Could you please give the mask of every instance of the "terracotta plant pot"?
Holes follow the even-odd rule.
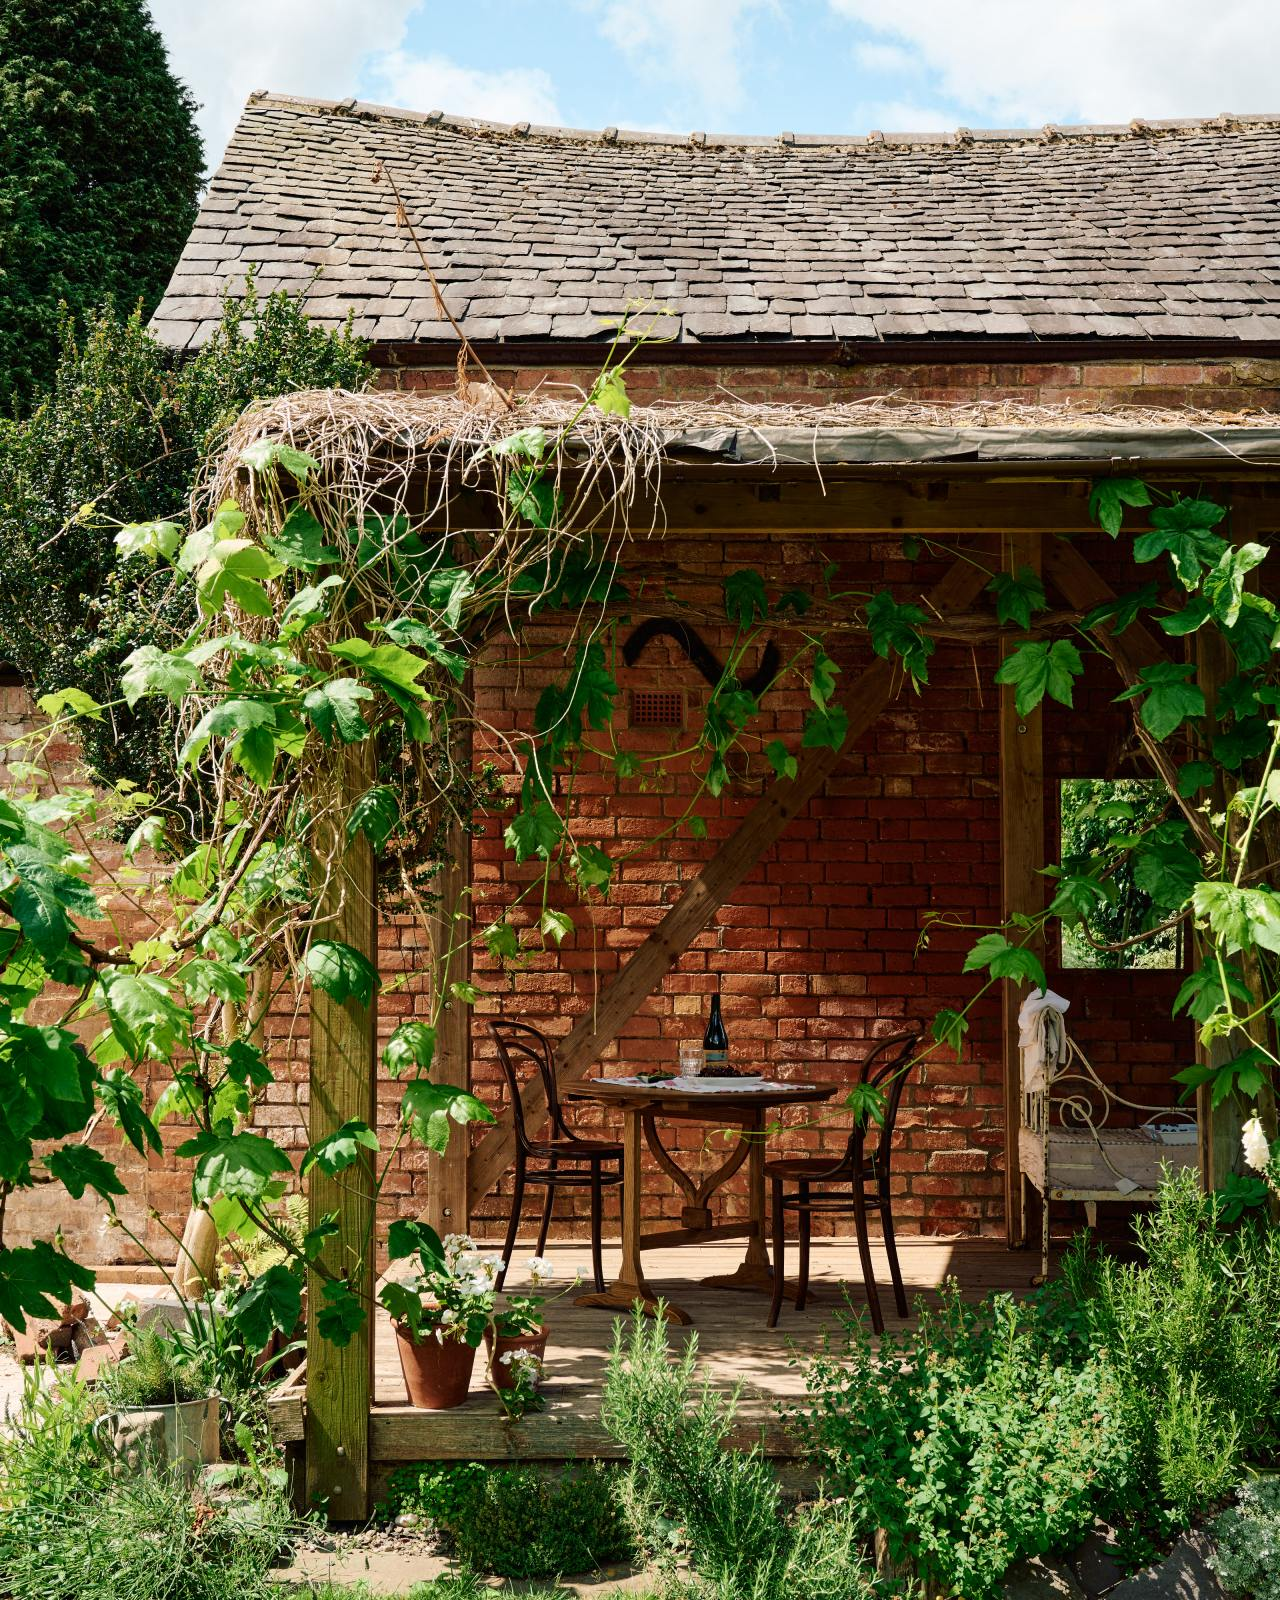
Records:
[[[450,1338],[437,1341],[433,1331],[426,1331],[418,1343],[408,1328],[397,1322],[395,1330],[402,1369],[411,1406],[431,1410],[448,1409],[462,1405],[467,1400],[475,1357],[475,1348],[464,1342]]]
[[[509,1352],[526,1351],[537,1357],[540,1363],[545,1360],[545,1352],[548,1339],[548,1328],[544,1325],[534,1332],[521,1335],[495,1335],[491,1327],[486,1329],[485,1338],[489,1353],[490,1371],[495,1385],[503,1391],[515,1388],[516,1380],[512,1365],[502,1362],[502,1357]]]

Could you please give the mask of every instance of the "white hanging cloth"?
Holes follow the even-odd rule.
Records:
[[[1061,1059],[1065,1041],[1064,1015],[1070,1004],[1068,1000],[1052,990],[1031,990],[1022,1004],[1019,1014],[1019,1041],[1021,1049],[1022,1091],[1027,1094],[1045,1092],[1053,1069]]]

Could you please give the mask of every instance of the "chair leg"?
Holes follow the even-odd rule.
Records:
[[[883,1334],[884,1324],[873,1267],[870,1249],[865,1192],[859,1179],[855,1177],[853,1184],[853,1197],[857,1243],[867,1300],[875,1333]]]
[[[510,1218],[503,1250],[503,1267],[495,1281],[495,1289],[502,1290],[515,1245],[521,1218],[525,1185],[525,1164],[523,1153],[518,1148],[515,1160],[513,1190]]]
[[[546,1186],[542,1213],[536,1247],[535,1254],[541,1256],[544,1249],[554,1206],[555,1192],[555,1182],[548,1182]]]
[[[905,1318],[910,1314],[900,1267],[887,1180],[879,1186],[880,1213],[884,1243],[888,1260],[898,1316]]]
[[[766,1326],[773,1328],[777,1325],[785,1289],[785,1218],[783,1184],[781,1179],[774,1178],[772,1182],[771,1193],[772,1204],[773,1270],[773,1283],[772,1298]]]
[[[808,1184],[800,1183],[798,1195],[798,1266],[796,1308],[799,1313],[805,1309],[807,1298],[810,1264],[811,1214],[808,1208]]]
[[[590,1168],[591,1178],[591,1239],[593,1280],[596,1293],[603,1293],[605,1289],[602,1262],[602,1198],[601,1165],[599,1161],[593,1161]]]

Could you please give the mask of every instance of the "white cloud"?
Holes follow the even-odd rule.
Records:
[[[306,96],[342,99],[356,92],[360,62],[372,51],[397,48],[418,0],[307,0],[151,0],[151,11],[167,45],[174,70],[191,87],[203,107],[200,119],[210,171],[218,164],[231,131],[250,93],[264,89]]]
[[[387,103],[422,111],[441,109],[452,113],[503,122],[523,121],[556,125],[561,121],[553,81],[542,68],[484,71],[465,68],[440,55],[420,56],[398,49],[372,58],[368,74],[374,96]]]
[[[912,0],[828,0],[834,11],[909,49],[949,103],[982,110],[992,121],[1036,125],[1049,121],[1126,122],[1135,117],[1208,116],[1224,111],[1257,112],[1275,108],[1280,76],[1280,9],[1270,0],[1120,0],[1024,0]]]
[[[673,110],[667,124],[687,110],[686,122],[697,116],[713,119],[731,115],[741,107],[745,98],[741,60],[749,47],[752,25],[759,14],[779,15],[777,0],[642,0],[578,0],[597,17],[600,33],[626,56],[649,83],[665,90]]]
[[[308,97],[341,99],[356,95],[367,98],[366,83],[379,98],[417,110],[439,109],[501,120],[558,121],[551,78],[539,69],[473,71],[437,54],[419,56],[404,48],[406,26],[424,0],[191,0],[151,0],[151,10],[167,45],[174,70],[191,87],[202,106],[200,119],[209,170],[215,169],[248,95],[262,89]]]
[[[897,74],[910,74],[919,71],[919,59],[901,45],[875,41],[857,43],[854,54],[859,65],[869,71]]]
[[[859,129],[875,129],[889,133],[950,132],[956,127],[956,116],[937,106],[896,99],[883,101],[864,102],[858,106],[854,125]]]

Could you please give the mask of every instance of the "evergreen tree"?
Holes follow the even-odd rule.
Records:
[[[123,308],[140,304],[145,317],[155,308],[195,219],[204,159],[191,92],[171,74],[165,49],[143,0],[0,0],[0,409],[25,408],[52,378],[59,347],[60,303],[78,320],[110,297]]]

